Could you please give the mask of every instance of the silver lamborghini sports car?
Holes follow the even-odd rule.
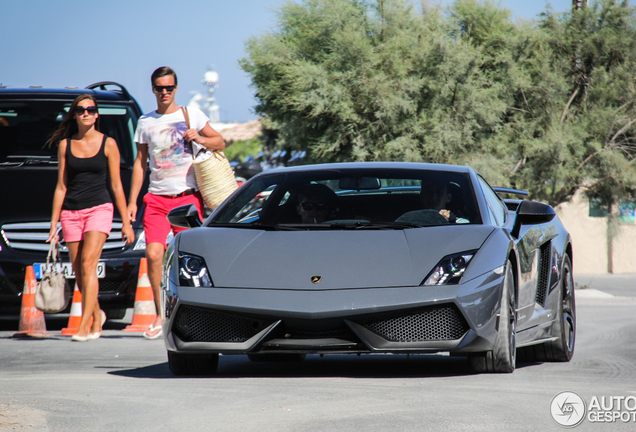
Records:
[[[569,362],[574,350],[576,320],[572,270],[572,246],[570,237],[550,205],[523,199],[524,191],[492,187],[470,167],[416,163],[342,163],[275,169],[251,178],[202,223],[193,205],[176,208],[167,216],[174,225],[192,227],[176,236],[166,251],[162,287],[164,339],[171,371],[177,375],[208,375],[216,372],[219,355],[246,354],[252,360],[302,359],[306,354],[365,353],[445,353],[466,356],[475,372],[513,372],[518,355],[532,361]]]

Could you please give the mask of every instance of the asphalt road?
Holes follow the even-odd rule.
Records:
[[[130,313],[124,320],[108,321],[102,339],[85,343],[73,343],[58,331],[67,324],[68,316],[49,316],[46,323],[51,337],[39,339],[12,339],[18,325],[16,320],[0,320],[0,431],[260,431],[538,431],[564,430],[551,415],[552,398],[565,391],[575,392],[584,400],[590,413],[595,402],[603,400],[608,409],[608,400],[628,402],[626,407],[600,410],[604,413],[636,413],[636,276],[576,277],[578,326],[576,350],[571,363],[518,364],[515,373],[502,375],[472,374],[464,358],[439,355],[349,355],[309,356],[301,363],[252,363],[244,356],[221,356],[217,375],[210,378],[175,378],[169,373],[163,341],[147,341],[138,334],[121,331],[130,321]],[[591,422],[587,415],[575,431],[636,431],[636,421]]]

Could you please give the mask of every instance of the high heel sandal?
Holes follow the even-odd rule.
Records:
[[[92,332],[87,336],[88,340],[95,340],[100,338],[102,333],[102,331],[98,331],[100,332]],[[103,310],[99,310],[101,311],[101,326],[103,327],[104,324],[106,320],[106,316]]]

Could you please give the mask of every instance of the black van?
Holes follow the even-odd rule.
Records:
[[[19,315],[26,268],[33,264],[38,276],[39,264],[45,263],[48,247],[47,239],[49,230],[53,195],[57,180],[57,146],[46,148],[45,143],[65,116],[73,100],[82,93],[92,93],[99,103],[100,130],[117,141],[121,155],[121,178],[127,197],[130,187],[133,165],[137,149],[133,140],[138,118],[142,113],[139,105],[122,85],[110,82],[99,82],[84,89],[0,88],[0,315]],[[114,319],[123,318],[127,308],[133,307],[138,275],[139,260],[145,255],[145,238],[143,234],[143,198],[148,184],[146,179],[138,203],[139,213],[133,227],[136,237],[135,242],[127,248],[121,238],[121,217],[115,208],[113,229],[104,247],[98,268],[100,305],[108,317]],[[62,257],[70,288],[74,287],[74,280],[65,246],[62,238]]]

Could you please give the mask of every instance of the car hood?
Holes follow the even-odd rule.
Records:
[[[226,228],[197,228],[182,232],[177,238],[179,251],[195,254],[204,257],[215,287],[321,290],[420,285],[433,267],[446,255],[480,248],[494,228],[484,225],[432,227],[402,230],[314,231],[268,231]],[[318,283],[311,282],[314,276],[321,277]]]

